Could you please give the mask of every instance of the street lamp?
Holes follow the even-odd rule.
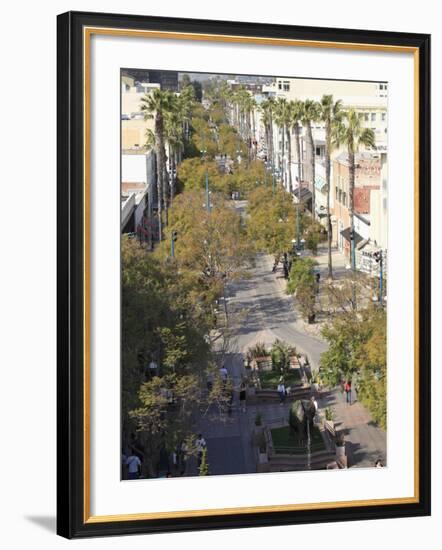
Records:
[[[211,193],[209,189],[209,181],[207,171],[206,173],[205,183],[206,195],[206,208],[208,213],[210,214],[211,211],[210,196]]]
[[[383,299],[383,267],[384,257],[383,252],[384,251],[381,250],[374,252],[373,257],[379,266],[379,302],[382,307]]]
[[[171,258],[174,258],[175,256],[175,243],[177,240],[178,236],[178,232],[175,230],[174,229],[171,233]]]
[[[206,207],[209,214],[211,210],[210,199],[209,182],[207,165],[206,158],[207,149],[203,149],[200,151],[203,156],[206,168],[205,176],[205,180],[206,200]]]

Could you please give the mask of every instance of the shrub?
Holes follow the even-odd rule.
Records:
[[[290,365],[290,355],[295,351],[290,345],[283,341],[277,339],[272,346],[270,352],[272,363],[272,369],[284,373],[289,369]]]
[[[249,348],[247,352],[247,356],[251,359],[254,359],[258,357],[263,357],[267,355],[268,354],[267,349],[264,343],[260,342],[259,342],[254,345],[254,346]]]

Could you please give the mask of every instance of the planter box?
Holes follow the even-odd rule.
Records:
[[[345,445],[343,446],[336,446],[336,457],[338,460],[346,456],[345,449]]]
[[[259,447],[265,443],[264,426],[255,426],[252,432],[252,444],[255,446]]]

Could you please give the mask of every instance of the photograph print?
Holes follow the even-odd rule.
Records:
[[[121,72],[121,480],[132,480],[297,471],[387,467],[387,339],[388,93],[387,82],[307,79],[300,77],[197,73],[125,68]]]

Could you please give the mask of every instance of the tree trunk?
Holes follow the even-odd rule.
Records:
[[[254,161],[256,158],[256,148],[255,148],[253,143],[255,140],[256,135],[255,120],[255,114],[253,110],[251,111],[252,123],[252,139],[253,155]]]
[[[163,206],[165,217],[164,221],[164,225],[167,226],[168,224],[168,206],[169,184],[169,179],[167,169],[167,158],[164,150],[163,176]]]
[[[174,199],[175,194],[176,170],[176,164],[177,166],[176,159],[177,153],[173,149],[171,156],[171,173],[170,194],[170,201],[172,205],[172,203]]]
[[[158,216],[158,238],[161,243],[162,240],[162,204],[163,182],[164,147],[163,142],[163,123],[162,114],[158,110],[155,119],[155,139],[156,161],[157,183],[157,194]]]
[[[296,145],[297,153],[297,158],[298,164],[297,162],[298,170],[298,201],[299,203],[302,177],[302,163],[301,154],[299,125],[300,124],[296,123],[295,130]]]
[[[284,156],[285,152],[285,128],[284,124],[281,128],[282,133],[282,137],[281,144],[282,142],[281,159],[280,168],[281,176],[284,187],[285,188],[286,179],[285,176]]]
[[[289,183],[289,192],[293,194],[292,173],[291,167],[292,163],[291,142],[290,128],[286,126],[286,131],[288,150],[288,163]]]
[[[330,148],[331,133],[330,122],[327,121],[326,126],[326,134],[325,169],[326,174],[327,196],[327,221],[328,243],[328,276],[331,280],[333,278],[332,265],[332,255],[331,251],[332,247],[332,227],[331,222],[330,203],[331,183],[330,179],[331,167],[330,153],[331,154]]]
[[[312,211],[313,219],[316,219],[316,203],[315,180],[315,148],[313,139],[312,128],[309,120],[307,123],[307,134],[309,145],[310,152],[311,156],[310,160],[311,162],[311,172],[312,194]]]
[[[355,155],[353,151],[349,150],[348,152],[349,162],[349,207],[350,229],[350,261],[352,270],[356,270],[355,259],[355,242],[354,219],[354,200],[355,178]]]

